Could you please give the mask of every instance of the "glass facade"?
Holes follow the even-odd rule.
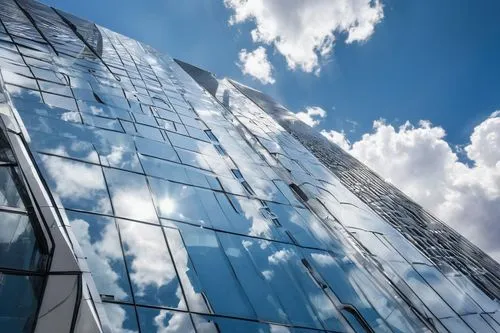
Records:
[[[55,321],[74,317],[62,332],[311,332],[500,332],[500,312],[494,288],[478,287],[475,280],[450,268],[444,269],[382,216],[317,156],[266,113],[247,88],[227,80],[217,80],[208,73],[155,51],[149,46],[63,12],[32,1],[0,0],[0,51],[2,132],[21,141],[26,150],[19,163],[6,140],[0,141],[0,201],[0,254],[0,325],[10,332],[47,332],[43,317],[52,314]],[[49,303],[58,291],[50,281],[75,274],[71,299],[89,301],[92,307],[75,306],[63,308],[65,300]],[[62,264],[43,241],[52,234],[57,250],[67,240],[77,268]],[[48,233],[41,232],[42,219],[35,214],[38,208],[60,221],[60,228],[51,223]],[[50,207],[27,194],[46,191]],[[19,166],[41,177],[38,184],[18,170]],[[498,279],[498,271],[488,273]]]

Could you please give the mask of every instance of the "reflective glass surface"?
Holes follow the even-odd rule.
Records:
[[[499,320],[497,272],[489,269],[479,251],[469,263],[482,276],[452,262],[452,251],[429,239],[431,228],[402,226],[405,221],[422,220],[409,203],[395,200],[399,196],[371,177],[374,186],[361,180],[369,171],[325,144],[324,149],[314,149],[321,141],[271,98],[227,79],[219,80],[207,74],[214,86],[206,88],[195,81],[204,71],[166,56],[144,44],[87,21],[34,2],[0,0],[0,54],[1,90],[8,94],[13,120],[23,127],[23,136],[52,198],[69,220],[70,230],[82,251],[105,310],[97,313],[102,323],[117,332],[338,332],[362,331],[425,332],[445,327],[453,332],[470,329],[481,332]],[[9,298],[14,289],[24,287],[19,307],[10,309],[0,300],[0,321],[14,331],[30,330],[39,294],[41,277],[2,274],[1,268],[39,274],[46,259],[40,250],[30,208],[22,198],[17,175],[10,164],[0,169],[0,299]],[[418,242],[438,250],[435,255]]]
[[[0,313],[2,314],[0,318],[0,324],[3,330],[7,332],[31,332],[35,319],[36,311],[41,295],[43,283],[43,278],[38,276],[31,276],[13,275],[0,273]],[[14,307],[12,302],[16,302]]]

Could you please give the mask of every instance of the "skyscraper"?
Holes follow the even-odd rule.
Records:
[[[0,160],[1,164],[0,255],[0,329],[6,332],[461,332],[500,332],[499,267],[493,260],[347,154],[302,124],[285,108],[263,94],[228,79],[219,80],[206,71],[156,52],[153,48],[82,19],[33,1],[0,0]]]

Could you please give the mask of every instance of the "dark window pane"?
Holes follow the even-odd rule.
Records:
[[[3,332],[20,332],[27,333],[31,332],[42,288],[43,278],[34,276],[28,276],[12,275],[0,273],[0,327]]]

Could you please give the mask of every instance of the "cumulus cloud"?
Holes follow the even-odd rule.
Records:
[[[445,139],[445,129],[422,120],[416,127],[408,122],[398,128],[381,120],[374,122],[373,132],[364,134],[360,140],[343,148],[403,191],[417,202],[479,246],[497,260],[500,260],[500,244],[497,240],[500,236],[500,225],[498,218],[500,211],[500,123],[499,111],[495,113],[475,127],[464,150],[472,163],[468,164],[461,162],[456,154]]]
[[[347,36],[345,42],[349,43],[366,41],[373,34],[375,25],[383,19],[383,7],[379,0],[341,0],[337,1],[325,0],[291,0],[287,1],[273,0],[224,0],[225,6],[234,12],[229,21],[231,25],[242,23],[249,21],[255,23],[255,28],[251,31],[252,41],[275,46],[276,50],[284,56],[290,69],[298,68],[306,72],[315,72],[319,74],[320,60],[328,58],[333,49],[336,38],[340,33]]]
[[[316,106],[308,106],[310,107],[306,107],[305,111],[297,112],[295,116],[309,126],[313,127],[318,125],[321,121],[321,119],[326,117],[327,114],[325,110],[320,107]]]
[[[327,139],[336,144],[345,150],[349,150],[351,146],[349,141],[346,137],[344,131],[340,132],[333,130],[328,131],[326,130],[321,130],[320,133],[321,134],[327,138]]]
[[[239,64],[238,64],[241,69],[243,74],[246,74],[251,76],[258,80],[263,84],[271,84],[275,83],[275,79],[273,78],[272,73],[273,68],[267,57],[266,49],[260,45],[258,48],[251,52],[247,52],[247,49],[242,49],[239,54]]]
[[[293,252],[287,249],[281,249],[268,256],[268,260],[270,264],[277,265],[280,263],[284,263],[290,260],[293,256]]]

